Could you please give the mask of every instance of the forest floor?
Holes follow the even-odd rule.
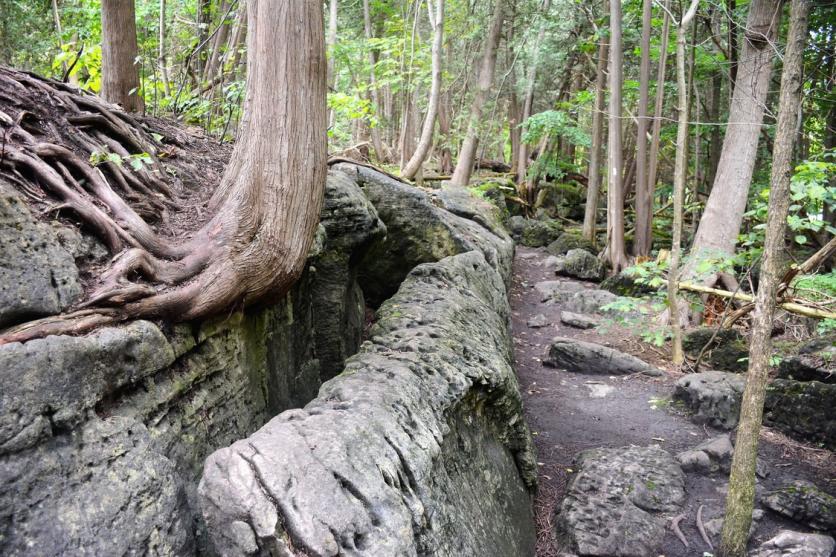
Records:
[[[610,326],[603,331],[574,329],[560,324],[561,304],[544,304],[534,286],[537,282],[557,279],[542,263],[548,255],[544,250],[518,246],[515,258],[511,300],[516,366],[524,401],[526,417],[534,436],[539,462],[539,486],[535,509],[538,526],[538,557],[557,555],[552,525],[554,508],[561,500],[570,477],[574,458],[581,451],[591,448],[658,445],[675,455],[721,433],[717,430],[692,423],[684,412],[669,403],[675,382],[682,374],[676,371],[661,349],[645,344],[622,327]],[[831,453],[803,446],[767,429],[762,436],[760,456],[770,474],[758,481],[759,491],[773,489],[795,479],[808,479],[828,491],[836,486],[836,464]],[[651,377],[639,374],[625,376],[587,375],[546,367],[542,363],[554,336],[570,337],[606,345],[634,355],[665,371],[662,377]],[[696,514],[699,506],[704,504],[703,521],[722,515],[727,478],[723,473],[706,476],[688,473],[686,481],[687,500],[683,511],[687,516],[680,526],[691,546],[687,550],[668,527],[661,553],[667,557],[702,555],[710,550],[701,539],[696,526]],[[807,530],[802,526],[767,511],[751,541],[755,546],[770,538],[781,528]],[[529,328],[527,320],[542,313],[550,324],[541,328]],[[591,289],[597,285],[585,283]]]

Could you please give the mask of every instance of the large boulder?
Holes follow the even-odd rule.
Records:
[[[765,542],[750,554],[750,557],[831,557],[836,547],[836,543],[832,537],[819,534],[812,534],[785,530],[781,530],[777,535]]]
[[[661,448],[632,446],[618,449],[593,449],[580,454],[573,467],[577,472],[568,485],[566,495],[556,511],[555,522],[556,535],[561,548],[578,555],[608,557],[647,557],[656,555],[665,535],[665,513],[676,512],[685,501],[684,474],[672,456]]]
[[[643,373],[649,375],[661,375],[661,371],[633,356],[599,344],[569,338],[555,337],[550,344],[548,352],[543,362],[545,365],[573,372],[606,375],[619,375],[635,373]]]
[[[578,249],[582,249],[594,255],[596,252],[594,245],[592,242],[584,238],[579,234],[571,232],[563,232],[552,242],[546,248],[551,255],[558,256],[566,255],[571,250]]]
[[[534,285],[534,289],[540,294],[540,301],[548,303],[560,303],[565,302],[571,298],[575,293],[585,290],[584,286],[578,282],[562,280],[541,281]]]
[[[560,233],[560,226],[556,221],[550,220],[527,219],[520,216],[515,216],[510,219],[509,224],[514,241],[522,245],[529,247],[542,247],[551,243]]]
[[[745,372],[748,364],[748,345],[740,332],[735,329],[718,329],[711,327],[702,327],[686,331],[682,338],[683,349],[688,357],[694,359],[698,356],[703,347],[708,345],[703,355],[702,363],[714,370],[726,371]]]
[[[359,277],[367,302],[376,307],[393,294],[410,271],[418,264],[438,261],[449,256],[475,250],[481,251],[488,262],[506,281],[510,281],[514,247],[512,240],[504,231],[488,224],[489,217],[473,220],[452,213],[438,206],[431,194],[368,167],[340,162],[331,168],[345,173],[360,185],[386,227],[387,235],[372,244],[360,264]]]
[[[776,379],[768,386],[765,401],[764,422],[795,438],[821,444],[832,450],[836,450],[836,414],[833,410],[836,406],[836,384],[827,384],[816,381],[795,381],[787,379]]]
[[[836,531],[836,498],[820,489],[812,483],[804,480],[796,480],[790,484],[786,485],[767,494],[763,499],[764,506],[779,514],[815,529],[827,531]]]
[[[830,384],[836,384],[836,339],[832,335],[807,344],[799,350],[799,354],[783,359],[779,365],[778,376],[782,378],[803,381],[817,381]]]
[[[59,313],[81,298],[82,288],[73,254],[61,243],[57,228],[38,221],[22,199],[4,180],[0,178],[0,328],[40,317]]]
[[[616,301],[618,297],[610,292],[605,290],[595,289],[579,289],[566,300],[565,308],[571,311],[584,314],[597,313],[602,312],[603,307]]]
[[[357,185],[330,172],[318,240],[306,271],[287,296],[272,306],[240,311],[202,322],[160,326],[144,321],[103,328],[81,337],[59,336],[0,346],[0,555],[158,554],[183,555],[207,552],[207,539],[197,506],[197,486],[204,460],[212,451],[249,435],[282,410],[303,405],[315,397],[325,372],[319,363],[342,367],[342,361],[359,341],[364,328],[363,305],[356,282],[356,264],[366,245],[381,233],[379,221]],[[68,227],[55,227],[59,241],[77,261],[100,257],[102,247]],[[39,265],[43,260],[31,258],[18,264]]]
[[[314,555],[478,555],[487,556],[532,555],[535,538],[531,509],[531,490],[537,476],[530,436],[523,420],[521,399],[513,369],[508,326],[509,312],[503,279],[478,251],[419,266],[404,281],[397,294],[382,306],[370,340],[348,361],[345,372],[323,385],[317,398],[303,409],[284,412],[249,437],[213,454],[207,461],[200,487],[201,506],[217,551],[222,554],[304,553]]]
[[[737,425],[739,417],[740,401],[745,384],[745,377],[741,375],[719,371],[709,371],[700,373],[685,375],[675,383],[674,399],[682,401],[692,412],[696,421],[706,423],[714,427],[725,429],[732,429]]]
[[[605,264],[597,257],[582,249],[574,249],[567,252],[565,256],[559,257],[554,267],[554,272],[558,275],[568,276],[584,280],[599,281],[604,277],[606,270]]]
[[[634,276],[623,271],[622,272],[612,275],[604,279],[601,283],[601,288],[609,291],[619,296],[628,297],[640,297],[655,292],[655,289],[645,284],[639,283]]]

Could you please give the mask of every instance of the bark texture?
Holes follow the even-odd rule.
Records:
[[[608,43],[602,38],[599,47],[596,74],[596,93],[594,109],[592,120],[592,140],[588,176],[588,185],[583,226],[583,237],[593,242],[597,239],[595,231],[597,220],[598,204],[602,179],[601,172],[601,165],[603,154],[603,131],[604,127],[606,86],[607,80],[606,69],[608,57]]]
[[[784,59],[778,119],[775,135],[767,225],[762,265],[753,318],[746,385],[741,403],[740,419],[732,464],[720,552],[725,557],[744,557],[751,523],[755,489],[755,474],[759,434],[762,421],[766,387],[772,350],[771,335],[777,292],[781,280],[786,226],[790,196],[790,184],[796,120],[801,99],[803,58],[810,7],[810,0],[793,0],[791,7],[791,19]]]
[[[622,82],[623,78],[622,25],[622,13],[620,0],[611,0],[610,5],[610,34],[609,81],[610,96],[608,122],[608,179],[607,232],[608,236],[607,249],[607,258],[614,273],[618,273],[627,266],[624,235],[624,191],[622,187],[623,170],[622,131]]]
[[[442,52],[443,34],[444,0],[437,0],[434,14],[431,0],[428,3],[428,15],[434,34],[432,49],[432,82],[428,102],[427,112],[418,144],[414,152],[402,171],[403,177],[409,180],[413,180],[421,168],[432,146],[436,119],[440,101],[442,74]]]
[[[740,228],[755,164],[766,98],[768,91],[775,50],[774,44],[781,17],[781,3],[777,0],[754,0],[750,5],[745,37],[738,65],[737,78],[729,111],[729,118],[718,168],[712,188],[694,240],[693,252],[698,258],[708,256],[726,256],[733,253]]]
[[[504,18],[505,0],[495,0],[490,30],[485,42],[482,60],[476,92],[471,106],[467,133],[463,142],[452,178],[453,184],[466,186],[469,182],[474,166],[479,139],[479,131],[481,124],[482,112],[484,105],[493,83],[497,54]]]
[[[120,189],[171,194],[157,177],[164,174],[156,156],[160,147],[138,124],[123,113],[111,111],[90,97],[72,95],[59,90],[51,97],[65,104],[68,122],[91,127],[98,132],[79,139],[85,159],[63,145],[38,141],[21,126],[12,127],[4,165],[16,173],[21,168],[35,176],[34,187],[40,186],[75,211],[83,221],[97,231],[111,251],[118,254],[81,311],[44,321],[36,321],[0,335],[0,343],[65,332],[79,332],[110,321],[149,316],[163,317],[177,321],[190,320],[260,301],[275,299],[285,293],[301,273],[317,226],[326,175],[325,67],[322,7],[317,0],[268,2],[264,0],[248,0],[248,78],[240,136],[220,184],[208,204],[211,218],[186,242],[176,243],[161,237],[114,191],[105,175],[88,163],[91,152],[108,146],[118,153],[150,153],[152,169],[134,174],[111,169],[111,178]],[[93,199],[79,193],[79,175]],[[27,79],[18,74],[3,77],[5,83]],[[4,125],[15,121],[0,112]],[[29,79],[29,86],[50,89]],[[101,202],[113,217],[98,208]],[[150,203],[160,196],[151,195]]]
[[[140,81],[136,61],[138,54],[135,17],[135,6],[133,0],[102,0],[101,11],[102,35],[102,73],[101,96],[109,102],[120,105],[125,110],[131,112],[141,112],[145,106],[140,95]]]

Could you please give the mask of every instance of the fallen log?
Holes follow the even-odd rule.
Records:
[[[679,289],[689,291],[715,295],[725,298],[747,302],[754,302],[755,298],[751,295],[743,293],[738,293],[722,290],[688,282],[679,282]],[[779,301],[778,306],[788,312],[808,317],[827,319],[836,319],[836,312],[815,308],[794,302]]]

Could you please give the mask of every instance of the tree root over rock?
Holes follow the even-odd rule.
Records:
[[[250,39],[252,48],[282,48],[313,53],[275,68],[279,57],[263,56],[251,63],[241,133],[224,176],[208,203],[209,214],[200,227],[181,242],[162,237],[141,215],[159,215],[165,224],[169,210],[177,211],[183,205],[168,182],[174,182],[162,160],[171,153],[138,118],[66,84],[42,79],[26,73],[0,67],[0,172],[29,197],[41,200],[43,193],[60,203],[56,208],[73,210],[82,223],[103,241],[115,258],[94,284],[91,296],[71,313],[26,323],[0,332],[0,344],[59,334],[78,334],[107,323],[142,317],[190,320],[284,294],[301,273],[318,221],[326,174],[325,85],[319,71],[325,55],[317,49],[319,29],[312,23],[308,32],[291,34],[276,42],[267,29],[281,27],[281,20],[316,20],[308,7],[294,4],[274,11],[264,3],[255,3],[266,27]],[[278,140],[282,134],[293,139]]]

